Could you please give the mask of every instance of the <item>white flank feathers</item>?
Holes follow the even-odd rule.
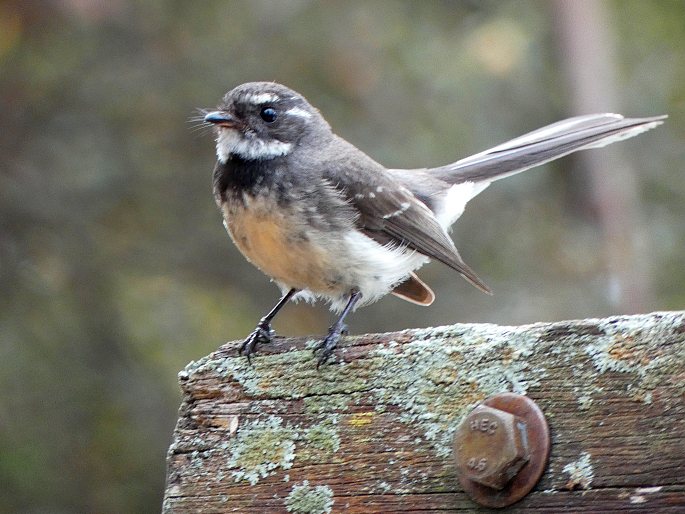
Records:
[[[345,242],[339,249],[347,255],[340,256],[337,262],[339,265],[344,263],[343,269],[339,270],[345,278],[347,283],[356,284],[363,295],[357,307],[374,302],[390,292],[394,286],[405,279],[410,272],[423,266],[429,259],[420,253],[401,247],[380,244],[358,231],[350,231],[344,234]],[[339,297],[330,297],[331,308],[337,311],[343,310],[347,302],[347,294]]]
[[[450,187],[439,199],[435,206],[435,216],[438,222],[445,231],[448,231],[451,225],[463,214],[466,204],[489,186],[490,182],[481,182],[477,183],[471,182],[464,182]]]

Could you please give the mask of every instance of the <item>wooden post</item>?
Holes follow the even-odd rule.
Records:
[[[552,433],[552,450],[548,468],[535,490],[507,511],[518,512],[604,512],[618,510],[645,512],[685,512],[685,312],[662,312],[653,314],[539,324],[516,327],[471,324],[344,338],[335,363],[317,368],[311,350],[315,340],[283,339],[262,348],[251,364],[236,355],[238,343],[230,343],[197,362],[191,362],[179,376],[184,395],[169,455],[164,513],[207,512],[274,513],[486,511],[473,504],[459,486],[451,453],[452,436],[464,414],[484,399],[503,390],[525,394],[535,400],[545,413]]]

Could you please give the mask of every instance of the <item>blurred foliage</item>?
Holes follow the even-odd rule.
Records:
[[[278,290],[240,256],[225,235],[210,192],[213,146],[211,134],[187,122],[196,107],[212,107],[226,90],[247,80],[276,80],[297,89],[321,110],[337,132],[388,166],[415,167],[444,164],[568,115],[567,90],[559,70],[553,9],[544,1],[283,1],[37,0],[0,2],[0,504],[0,512],[157,512],[164,484],[164,459],[180,400],[175,372],[228,340],[244,337],[276,298]],[[586,192],[572,177],[573,158],[495,185],[471,204],[454,234],[463,255],[497,292],[488,298],[439,265],[428,266],[422,276],[437,289],[438,302],[425,310],[391,298],[358,312],[351,321],[355,333],[471,321],[514,323],[612,314],[600,251],[602,242],[593,213],[583,208]],[[647,265],[656,276],[654,301],[645,310],[682,308],[684,302],[685,182],[682,177],[685,133],[685,2],[677,0],[618,0],[610,4],[619,50],[621,108],[629,115],[671,114],[667,125],[622,146],[639,173],[643,225],[635,228],[649,253]],[[284,334],[322,333],[331,319],[322,307],[288,306],[275,325]]]

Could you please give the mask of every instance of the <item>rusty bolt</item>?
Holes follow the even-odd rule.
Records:
[[[528,460],[528,451],[525,433],[525,423],[519,418],[510,413],[482,405],[479,405],[467,416],[459,427],[456,437],[457,463],[460,473],[471,480],[500,491],[516,474]]]
[[[487,399],[467,415],[455,433],[454,446],[458,475],[463,488],[476,502],[489,507],[503,507],[518,501],[534,487],[545,468],[549,453],[550,445],[549,431],[543,414],[534,402],[527,397],[511,393],[502,393]]]

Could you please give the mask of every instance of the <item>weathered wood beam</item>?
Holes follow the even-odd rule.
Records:
[[[501,391],[521,392],[535,400],[545,413],[552,433],[552,448],[549,466],[535,490],[509,510],[515,512],[599,512],[619,509],[646,512],[685,512],[685,311],[518,326],[460,325],[345,338],[337,353],[337,362],[317,369],[312,355],[313,339],[283,339],[262,348],[251,364],[236,355],[238,343],[230,343],[197,362],[191,362],[179,376],[184,396],[168,457],[168,474],[164,513],[283,512],[406,512],[479,511],[459,487],[451,451],[451,438],[463,415],[485,398]]]

